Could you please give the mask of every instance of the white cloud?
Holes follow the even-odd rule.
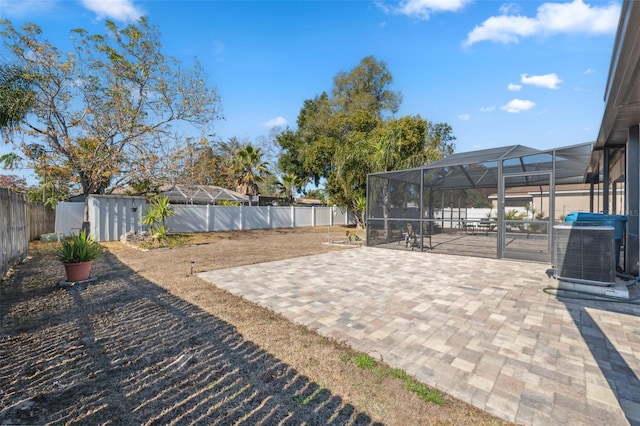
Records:
[[[473,0],[401,0],[397,6],[390,6],[383,1],[377,1],[376,5],[386,13],[391,14],[400,14],[421,19],[429,19],[431,14],[441,12],[451,12],[459,10],[463,8]]]
[[[98,18],[102,19],[103,18],[121,21],[135,21],[144,15],[143,11],[139,8],[133,5],[132,0],[80,0],[83,6],[97,14]]]
[[[282,127],[286,126],[288,122],[287,121],[286,119],[280,116],[277,117],[269,120],[262,124],[266,127],[269,128],[278,127]]]
[[[584,0],[574,0],[568,3],[545,3],[539,6],[535,17],[528,17],[520,15],[518,10],[508,7],[501,8],[502,15],[490,17],[480,25],[475,27],[468,35],[464,45],[469,46],[482,41],[490,41],[506,43],[517,43],[521,38],[536,35],[547,35],[564,33],[603,34],[613,34],[616,30],[620,13],[620,5],[616,3],[610,3],[605,6],[593,6],[585,4]]]
[[[467,121],[471,118],[470,114],[460,114],[458,117],[458,119],[463,121]]]
[[[480,111],[483,112],[491,112],[495,110],[497,108],[494,106],[490,106],[488,107],[484,107],[480,108]]]
[[[521,5],[514,3],[506,3],[502,5],[501,5],[499,9],[500,13],[504,15],[513,14],[519,14],[521,10]]]
[[[563,81],[554,73],[543,75],[537,75],[530,76],[526,74],[521,74],[521,83],[546,88],[557,90],[558,88],[558,84]]]
[[[522,89],[522,85],[511,83],[509,83],[507,87],[509,91],[519,91]]]
[[[534,107],[535,103],[531,101],[525,100],[521,100],[516,98],[510,101],[505,105],[499,108],[509,113],[517,113],[528,110]]]
[[[585,70],[584,73],[585,75],[589,75],[593,73],[595,71],[591,68],[589,68]]]
[[[20,17],[30,15],[34,15],[36,12],[41,14],[49,12],[56,7],[56,0],[2,0],[0,8],[3,18],[10,17]]]

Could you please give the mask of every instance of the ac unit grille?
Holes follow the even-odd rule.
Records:
[[[615,253],[614,228],[610,226],[592,226],[580,224],[554,226],[554,238],[555,242],[554,255],[555,274],[558,279],[586,284],[608,286],[615,283]]]

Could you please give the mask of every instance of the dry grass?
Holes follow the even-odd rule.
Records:
[[[15,274],[0,285],[0,424],[326,424],[504,424],[497,418],[446,396],[444,406],[424,401],[414,389],[426,389],[398,372],[378,363],[360,368],[355,361],[363,358],[343,345],[325,338],[270,311],[228,293],[191,275],[190,273],[320,253],[346,247],[326,245],[328,228],[302,228],[282,230],[252,231],[194,235],[189,246],[143,252],[116,242],[106,244],[110,252],[93,265],[99,281],[83,290],[58,290],[54,284],[64,276],[61,266],[51,257],[52,244],[33,243],[30,260],[18,267]],[[332,227],[331,238],[345,240],[345,228]]]

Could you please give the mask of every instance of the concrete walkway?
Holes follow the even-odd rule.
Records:
[[[544,293],[544,287],[557,285],[557,281],[546,275],[550,265],[363,247],[312,256],[201,273],[200,277],[247,299],[277,311],[289,319],[317,330],[321,334],[346,342],[355,350],[368,353],[394,367],[401,368],[419,380],[511,422],[532,425],[640,425],[640,305],[567,299]]]

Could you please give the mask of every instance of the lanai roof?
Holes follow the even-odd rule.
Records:
[[[483,188],[497,188],[499,183],[498,168],[499,161],[503,162],[502,173],[537,172],[551,171],[553,167],[553,156],[555,152],[555,184],[571,184],[584,183],[590,156],[593,147],[592,143],[581,144],[549,150],[540,150],[520,145],[514,145],[453,154],[435,162],[412,169],[371,174],[370,176],[420,184],[421,175],[425,174],[425,185],[441,190]],[[536,184],[535,177],[527,177],[522,180],[512,179],[508,185],[517,186]]]

